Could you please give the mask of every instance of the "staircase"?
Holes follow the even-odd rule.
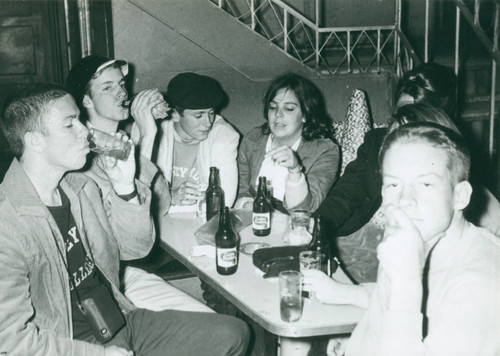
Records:
[[[391,0],[380,1],[377,6],[390,15],[390,19],[382,20],[380,25],[358,26],[323,26],[319,23],[324,22],[320,13],[321,3],[317,0],[308,2],[314,13],[309,17],[289,5],[290,1],[272,0],[209,0],[244,24],[244,25],[272,43],[280,50],[303,64],[308,66],[320,74],[334,74],[380,72],[384,70],[394,71],[398,64],[398,58],[409,59],[401,56],[400,50],[408,48],[413,60],[416,56],[409,46],[403,47],[398,44],[404,36],[394,20],[394,12],[399,3]],[[352,8],[354,10],[364,10]]]
[[[275,76],[277,67],[286,68],[304,76],[310,76],[315,73],[308,67],[298,62],[289,56],[285,56],[276,50],[274,45],[267,40],[254,34],[252,30],[245,27],[226,13],[221,11],[218,7],[206,0],[191,0],[187,1],[171,0],[156,1],[146,0],[130,0],[130,2],[166,26],[172,29],[187,40],[206,51],[231,68],[253,81],[267,81]],[[229,35],[231,44],[227,45]]]

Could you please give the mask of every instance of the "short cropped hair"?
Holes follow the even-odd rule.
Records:
[[[449,169],[453,186],[460,182],[465,181],[469,179],[470,163],[470,154],[465,141],[463,137],[450,129],[434,123],[424,122],[410,123],[399,127],[388,133],[384,140],[379,153],[379,161],[380,167],[383,167],[383,161],[388,150],[394,145],[398,143],[407,143],[424,142],[435,148],[443,150],[447,155],[447,168]]]
[[[24,151],[24,135],[28,132],[39,132],[45,135],[47,134],[45,125],[42,119],[50,104],[56,100],[70,94],[64,87],[56,84],[41,83],[39,84],[21,85],[15,88],[6,100],[0,119],[0,126],[14,156],[21,157]]]
[[[268,122],[268,113],[270,104],[280,89],[284,89],[289,90],[295,94],[300,104],[301,110],[304,116],[305,120],[303,127],[302,136],[305,141],[320,138],[333,138],[333,129],[332,122],[326,111],[323,97],[319,89],[309,80],[304,78],[297,74],[290,72],[275,78],[268,88],[263,99],[264,117]],[[262,134],[267,135],[271,132],[267,121],[262,127]]]

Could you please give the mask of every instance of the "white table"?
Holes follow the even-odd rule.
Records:
[[[363,314],[363,309],[357,307],[345,305],[326,305],[314,299],[305,299],[302,316],[300,320],[293,323],[282,321],[280,315],[278,278],[263,279],[261,272],[253,264],[251,256],[240,253],[238,270],[235,274],[228,276],[219,275],[216,270],[214,257],[190,257],[190,249],[198,244],[194,234],[197,229],[203,223],[192,213],[179,213],[165,215],[160,222],[160,228],[161,246],[248,316],[271,333],[286,338],[300,338],[314,336],[350,333]],[[264,237],[255,237],[250,226],[244,229],[240,234],[242,244],[248,242],[266,242],[274,246],[283,245],[282,236],[288,222],[288,216],[279,213],[273,214],[271,235]],[[339,268],[333,278],[348,283],[348,279]]]

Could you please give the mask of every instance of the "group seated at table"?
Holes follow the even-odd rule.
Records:
[[[139,354],[146,355],[202,355],[244,355],[249,341],[249,327],[239,319],[213,313],[164,310],[158,312],[137,308],[120,292],[119,269],[120,259],[126,260],[143,257],[152,247],[155,237],[150,209],[151,193],[147,186],[135,180],[135,147],[125,161],[106,156],[103,166],[112,186],[108,202],[103,203],[98,186],[86,175],[76,171],[84,166],[89,152],[88,129],[80,122],[78,106],[66,88],[52,84],[31,84],[18,88],[12,92],[2,111],[0,124],[15,157],[0,186],[0,256],[2,292],[0,296],[0,353],[11,355],[99,355],[110,356]],[[124,89],[114,88],[115,95]],[[121,68],[113,73],[123,75]]]
[[[493,311],[500,310],[499,222],[500,204],[482,184],[469,176],[471,161],[468,146],[450,117],[454,110],[455,76],[446,68],[430,63],[416,67],[399,81],[396,99],[397,108],[387,128],[363,129],[353,136],[348,126],[342,140],[337,140],[321,94],[311,81],[291,72],[279,75],[270,84],[263,99],[265,123],[247,132],[237,150],[239,134],[225,119],[216,114],[226,96],[216,79],[192,73],[180,73],[168,83],[166,99],[172,109],[158,126],[152,109],[165,101],[157,89],[143,90],[133,98],[130,109],[122,104],[129,98],[125,83],[129,65],[124,61],[89,55],[74,66],[67,79],[67,90],[53,85],[35,85],[14,93],[3,111],[1,126],[16,156],[1,188],[0,238],[6,251],[0,257],[5,268],[4,289],[0,302],[14,307],[0,312],[0,342],[10,354],[85,354],[89,351],[107,355],[126,355],[130,349],[154,355],[169,346],[181,353],[199,352],[203,345],[219,344],[209,351],[243,354],[249,339],[246,325],[232,318],[218,316],[208,307],[166,283],[158,276],[124,264],[123,275],[118,276],[119,259],[139,259],[149,252],[155,238],[154,223],[165,214],[195,210],[207,184],[210,165],[219,167],[226,205],[250,210],[259,176],[266,176],[272,187],[273,207],[285,213],[302,208],[326,218],[328,238],[345,270],[357,285],[344,285],[317,271],[304,271],[304,284],[322,303],[355,304],[368,310],[348,342],[331,341],[329,354],[363,355],[440,354],[447,355],[500,354],[500,322]],[[106,345],[94,336],[78,305],[79,299],[103,285],[109,300],[126,312],[123,330]],[[121,122],[133,118],[130,136],[135,146],[126,162],[96,154],[86,161],[86,128],[78,121],[78,108],[84,125],[116,135],[125,142],[129,138],[118,130]],[[198,337],[200,342],[188,347],[166,337],[172,325],[190,333],[198,325],[218,324],[221,330]],[[124,334],[132,331],[139,341],[154,331],[162,344],[135,347]],[[85,264],[90,272],[65,282],[59,277],[75,272]],[[48,300],[46,285],[60,284]],[[66,246],[67,266],[61,253],[58,244]],[[363,91],[356,90],[353,99],[363,101]],[[15,209],[27,209],[27,215],[18,216]],[[351,145],[353,140],[363,139],[361,146]],[[366,106],[362,111],[367,124],[369,119]],[[152,321],[149,325],[139,321],[142,317]],[[38,208],[30,212],[27,201]],[[66,173],[83,168],[79,173]]]

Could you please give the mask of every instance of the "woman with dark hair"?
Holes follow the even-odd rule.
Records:
[[[443,109],[450,117],[455,117],[456,97],[456,76],[450,68],[434,63],[424,63],[405,73],[398,83],[396,90],[396,109],[406,104],[420,103]]]
[[[255,194],[255,188],[259,176],[266,176],[272,188],[273,202],[276,208],[285,212],[298,208],[315,211],[332,185],[337,175],[339,163],[339,148],[332,140],[332,123],[326,112],[320,91],[308,80],[294,73],[287,73],[275,79],[269,86],[263,99],[265,123],[249,131],[245,136],[240,147],[238,159],[239,177],[239,198],[234,208],[249,208]]]

